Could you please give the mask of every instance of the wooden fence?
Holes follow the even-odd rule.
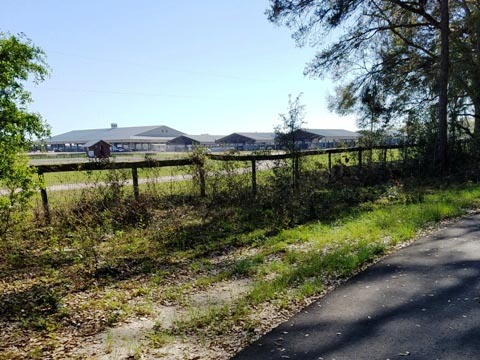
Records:
[[[111,162],[105,161],[48,165],[40,165],[34,166],[40,178],[44,180],[44,173],[79,171],[114,170],[123,169],[131,169],[134,197],[138,201],[139,195],[138,168],[152,168],[186,166],[198,166],[198,172],[200,188],[200,195],[205,197],[206,193],[205,177],[206,173],[203,160],[192,158],[183,158],[185,159],[163,160],[158,160],[152,159],[135,162]],[[394,149],[402,149],[406,150],[407,146],[393,145],[386,145],[366,148],[362,147],[336,148],[301,151],[292,153],[266,154],[229,155],[217,154],[206,154],[207,158],[217,161],[239,161],[251,163],[251,187],[254,195],[257,191],[257,161],[272,161],[286,159],[294,159],[294,168],[295,176],[298,180],[299,172],[298,165],[300,157],[320,155],[328,155],[328,167],[329,173],[332,169],[332,155],[343,153],[356,153],[358,161],[358,168],[363,167],[363,155],[366,151],[379,150],[383,151],[381,161],[387,163],[387,151]],[[49,219],[49,207],[47,190],[44,185],[41,189],[41,196],[46,218]]]

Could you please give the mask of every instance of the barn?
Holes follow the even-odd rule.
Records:
[[[275,133],[271,132],[240,132],[236,133],[233,133],[227,136],[220,138],[215,142],[226,147],[231,147],[237,150],[246,150],[251,151],[256,150],[273,148],[275,144]]]
[[[111,144],[103,140],[93,140],[86,143],[85,142],[84,148],[87,155],[90,159],[105,159],[109,157],[110,155],[111,148]]]
[[[201,146],[207,148],[211,148],[216,145],[216,141],[225,135],[216,135],[203,134],[199,135],[182,135],[175,138],[167,142],[167,151],[190,151],[195,146]]]
[[[122,127],[118,127],[116,123],[112,123],[110,128],[81,130],[75,130],[71,131],[51,137],[45,140],[48,150],[52,151],[69,152],[82,152],[86,143],[101,139],[111,144],[114,151],[158,151],[165,150],[167,142],[185,133],[164,125],[150,126]]]
[[[361,136],[359,133],[347,130],[341,129],[302,129],[298,131],[298,140],[302,142],[307,148],[331,148],[340,146],[344,145],[348,146],[352,146],[356,144]]]

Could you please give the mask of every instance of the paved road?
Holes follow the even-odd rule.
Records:
[[[465,218],[450,227],[423,238],[371,267],[319,301],[314,303],[237,355],[234,359],[322,359],[327,360],[362,359],[441,359],[464,360],[480,359],[480,215],[476,214]]]

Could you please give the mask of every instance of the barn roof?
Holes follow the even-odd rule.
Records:
[[[111,145],[111,144],[107,142],[102,139],[98,140],[94,140],[88,141],[88,142],[84,144],[84,147],[88,148],[95,145],[100,142],[103,142],[107,144],[107,145]]]
[[[223,135],[212,135],[208,134],[194,135],[187,135],[185,134],[174,138],[167,143],[172,144],[183,144],[191,142],[193,142],[201,144],[214,144],[216,140],[220,139],[221,138],[225,136]]]
[[[93,140],[100,139],[112,142],[118,141],[149,140],[156,140],[161,139],[164,141],[183,134],[182,132],[164,125],[158,125],[156,126],[119,127],[115,128],[94,129],[84,130],[75,130],[54,136],[53,136],[46,140],[47,144],[64,143],[85,143]]]
[[[265,132],[237,132],[221,138],[216,141],[218,143],[235,143],[240,139],[255,142],[273,142],[275,138],[275,133]]]
[[[360,134],[356,132],[351,131],[342,129],[301,129],[305,132],[310,133],[324,137],[350,138],[356,138],[360,137]]]

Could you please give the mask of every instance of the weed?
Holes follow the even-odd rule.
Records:
[[[150,279],[150,282],[154,285],[159,286],[157,285],[162,285],[165,281],[165,279],[168,274],[166,271],[161,271],[157,270],[152,276]]]
[[[209,286],[218,281],[218,278],[215,276],[202,276],[204,277],[197,278],[195,282],[195,285],[200,288],[206,287]]]
[[[186,305],[187,303],[187,297],[189,293],[192,289],[192,285],[189,283],[172,287],[166,288],[164,292],[162,292],[161,297],[164,300],[175,303],[181,305]]]
[[[24,321],[24,326],[32,329],[38,331],[54,332],[58,328],[58,324],[57,324],[47,317],[39,316],[34,316],[36,317],[29,318]]]
[[[142,348],[142,344],[137,342],[134,343],[129,345],[129,349],[128,354],[129,352],[128,358],[130,358],[134,360],[138,360],[141,359]]]
[[[189,309],[188,315],[179,318],[175,320],[172,326],[169,330],[171,334],[179,334],[192,333],[193,331],[204,330],[211,334],[222,334],[232,329],[232,326],[238,325],[247,313],[247,308],[243,304],[235,306],[231,308],[227,303],[223,305],[211,305],[201,309],[195,308]]]
[[[174,339],[174,338],[169,332],[169,331],[162,329],[160,325],[156,325],[154,328],[154,332],[153,332],[148,335],[148,338],[153,347],[158,348],[162,347],[169,343],[171,343]]]
[[[264,261],[264,257],[262,254],[258,254],[251,258],[249,258],[243,259],[235,263],[232,269],[232,274],[235,275],[244,276],[253,275],[256,271],[258,267],[258,265],[263,263]]]
[[[147,302],[143,303],[134,305],[132,310],[135,315],[138,316],[142,317],[145,316],[149,316],[153,314],[154,313],[154,309],[151,303]]]
[[[298,289],[296,292],[296,298],[299,300],[310,297],[319,293],[324,289],[324,284],[322,279],[318,278],[307,278],[303,283]]]
[[[31,359],[44,359],[44,352],[40,346],[36,346],[29,352],[28,357]]]
[[[113,338],[112,331],[110,330],[108,330],[106,334],[105,343],[105,352],[106,354],[110,354],[112,352],[113,348]]]
[[[148,288],[144,287],[141,287],[133,289],[132,294],[131,292],[132,297],[138,297],[147,295],[150,291]]]

